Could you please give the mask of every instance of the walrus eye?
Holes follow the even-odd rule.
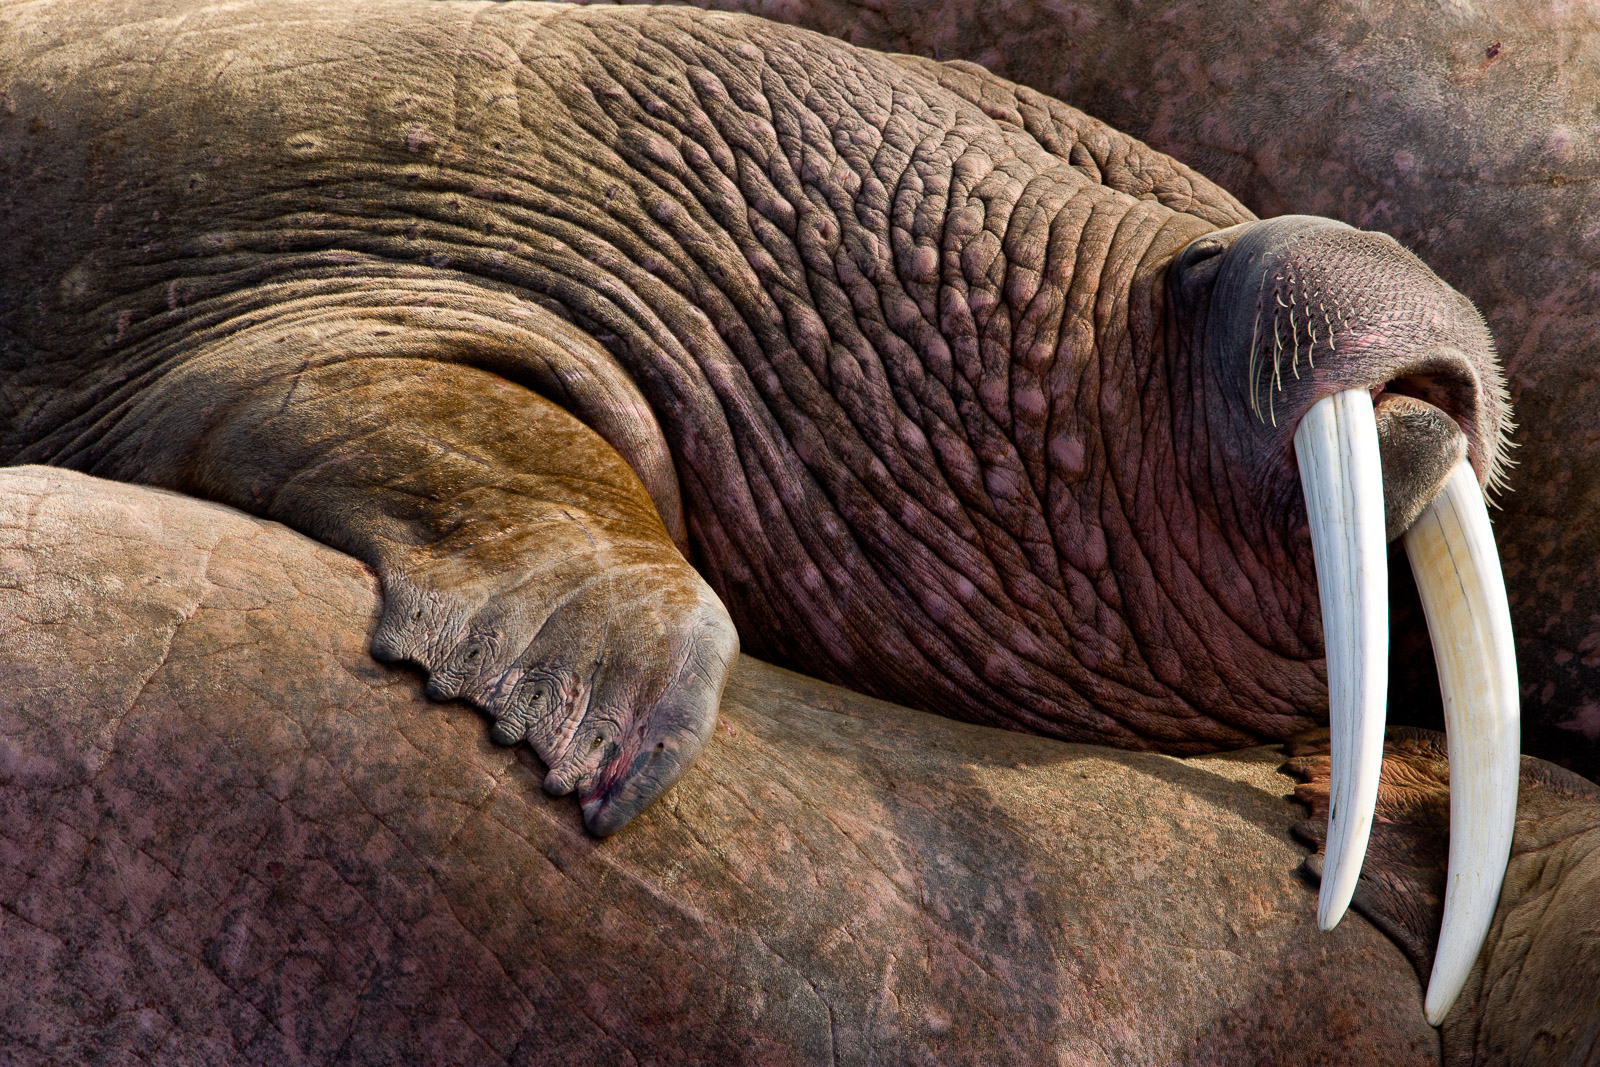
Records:
[[[1181,296],[1185,304],[1192,308],[1196,306],[1213,284],[1224,258],[1223,254],[1228,248],[1227,242],[1216,236],[1205,236],[1192,241],[1179,252],[1172,263]]]

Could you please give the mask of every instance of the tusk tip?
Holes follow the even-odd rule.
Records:
[[[1322,874],[1322,882],[1318,897],[1317,919],[1320,930],[1330,933],[1342,920],[1349,907],[1355,886],[1355,878],[1341,878],[1342,869],[1349,865],[1337,862],[1326,862]],[[1354,868],[1359,872],[1359,856]]]
[[[1440,1027],[1454,1005],[1457,994],[1453,993],[1447,998],[1440,996],[1436,997],[1435,991],[1431,986],[1425,999],[1424,1012],[1426,1020],[1431,1027]]]

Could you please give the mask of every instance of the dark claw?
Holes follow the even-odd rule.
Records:
[[[620,830],[638,814],[649,806],[677,780],[703,747],[715,723],[714,707],[701,736],[679,736],[671,741],[646,739],[646,743],[628,746],[611,759],[598,777],[605,785],[598,792],[579,799],[586,828],[597,836],[607,836]]]

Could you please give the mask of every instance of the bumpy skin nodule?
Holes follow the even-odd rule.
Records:
[[[1168,266],[1197,237],[1250,218],[1230,197],[1183,167],[1079,113],[971,67],[880,55],[772,24],[676,9],[581,10],[517,4],[275,2],[251,8],[132,1],[15,7],[0,62],[0,157],[10,198],[0,237],[16,253],[3,274],[4,455],[198,492],[290,523],[375,565],[390,601],[375,650],[422,663],[438,695],[465,695],[496,715],[502,739],[526,733],[603,830],[664,787],[708,731],[734,631],[674,546],[687,547],[751,650],[925,709],[1077,739],[1194,753],[1305,727],[1324,702],[1316,585],[1289,442],[1295,413],[1335,390],[1416,370],[1395,355],[1392,304],[1352,310],[1351,355],[1278,385],[1269,418],[1239,402],[1253,348],[1239,327],[1210,327],[1213,283],[1260,267],[1232,251]],[[1481,368],[1492,361],[1480,322],[1451,319],[1455,296],[1410,261],[1385,290],[1468,353],[1451,388],[1428,394],[1491,462],[1498,430]],[[1297,245],[1300,233],[1273,230],[1262,254]],[[582,430],[534,392],[571,408],[594,432]]]

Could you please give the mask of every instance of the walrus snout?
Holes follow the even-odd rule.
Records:
[[[1402,535],[1434,645],[1449,729],[1453,790],[1449,889],[1426,1011],[1436,1024],[1450,1008],[1486,935],[1509,851],[1516,798],[1519,704],[1508,604],[1481,486],[1497,480],[1509,417],[1491,339],[1476,309],[1391,238],[1328,219],[1288,215],[1202,236],[1177,253],[1169,279],[1174,305],[1200,343],[1205,391],[1223,399],[1210,410],[1232,427],[1238,479],[1296,503],[1283,478],[1286,468],[1298,471],[1304,511],[1288,508],[1314,558],[1325,653],[1333,766],[1327,854],[1317,914],[1324,930],[1337,924],[1351,900],[1371,830],[1387,709],[1388,541]]]
[[[1511,428],[1502,377],[1487,328],[1474,306],[1389,235],[1359,230],[1335,220],[1311,216],[1285,216],[1206,234],[1187,245],[1175,259],[1174,293],[1182,309],[1195,316],[1202,301],[1206,364],[1218,368],[1228,391],[1256,423],[1267,428],[1294,427],[1314,404],[1346,388],[1412,396],[1439,409],[1459,425],[1480,484],[1502,484],[1506,436]]]
[[[1392,542],[1401,536],[1441,493],[1453,469],[1467,457],[1467,439],[1456,420],[1439,408],[1421,399],[1396,391],[1386,391],[1373,399],[1382,472],[1386,540]]]

